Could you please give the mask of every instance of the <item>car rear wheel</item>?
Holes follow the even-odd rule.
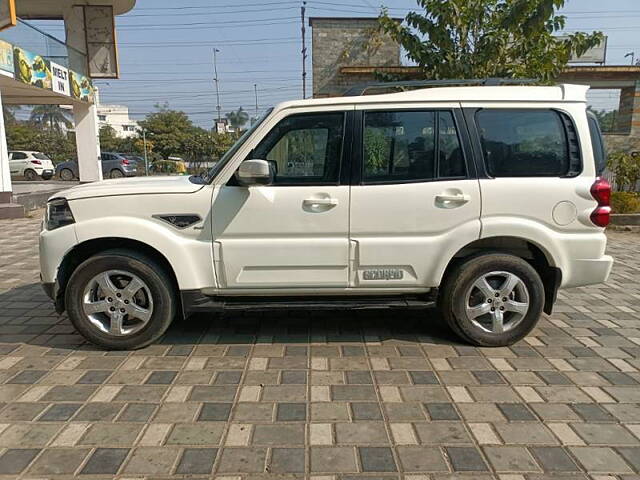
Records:
[[[460,337],[477,346],[508,346],[524,338],[535,326],[541,315],[544,304],[544,288],[539,275],[529,263],[518,257],[509,254],[493,253],[472,257],[453,268],[447,275],[440,290],[438,302],[442,315],[448,324]]]
[[[30,181],[32,181],[36,179],[37,178],[37,174],[34,170],[30,169],[28,169],[24,171],[24,176],[25,180]]]
[[[112,169],[110,173],[110,178],[112,179],[116,178],[120,178],[124,177],[124,175],[122,171],[118,169]]]
[[[59,175],[62,180],[67,181],[71,181],[75,178],[74,177],[73,171],[67,168],[65,168],[61,170]]]
[[[128,250],[110,250],[91,257],[80,265],[73,273],[66,288],[65,303],[70,320],[79,332],[90,342],[108,349],[120,350],[141,348],[157,340],[168,328],[176,313],[175,291],[170,277],[163,268],[151,259]]]

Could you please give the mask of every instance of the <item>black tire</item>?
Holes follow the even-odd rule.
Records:
[[[141,348],[152,343],[162,336],[170,325],[176,314],[178,304],[174,287],[169,273],[152,259],[133,251],[121,249],[113,249],[94,255],[79,265],[73,273],[67,285],[65,295],[65,302],[67,313],[73,325],[87,340],[99,346],[113,350],[129,350]],[[84,290],[88,282],[98,274],[108,270],[123,270],[137,275],[148,287],[153,300],[153,311],[148,322],[141,330],[126,336],[114,336],[101,331],[91,323],[84,313],[82,303]]]
[[[72,170],[67,168],[63,168],[60,172],[59,175],[61,180],[66,181],[70,181],[74,180],[75,176]]]
[[[121,170],[117,169],[113,169],[112,171],[111,169],[109,176],[111,179],[120,178],[124,177],[124,173]]]
[[[26,181],[33,181],[37,178],[37,174],[34,170],[30,169],[26,169],[23,174]]]
[[[544,302],[544,288],[540,277],[536,270],[526,261],[513,255],[500,253],[490,253],[474,256],[456,265],[447,273],[439,291],[438,306],[443,318],[452,330],[463,339],[476,346],[489,347],[509,346],[522,339],[535,327],[542,313]],[[516,275],[525,285],[528,295],[529,307],[522,320],[510,329],[500,333],[488,332],[472,322],[466,312],[467,302],[467,295],[475,281],[484,275],[495,271],[506,272]]]

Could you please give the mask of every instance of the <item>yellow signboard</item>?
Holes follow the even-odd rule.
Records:
[[[0,0],[0,30],[12,27],[16,25],[16,17],[15,0]]]

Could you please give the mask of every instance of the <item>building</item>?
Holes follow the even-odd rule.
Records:
[[[98,122],[94,94],[93,79],[118,78],[117,50],[114,18],[131,10],[135,5],[135,0],[84,0],[80,3],[74,0],[4,0],[0,16],[0,104],[33,105],[43,104],[70,105],[73,111],[80,179],[83,183],[102,179],[98,133]],[[4,120],[0,114],[0,219],[23,215],[24,211],[21,206],[12,204],[12,189],[4,124]],[[64,23],[65,40],[58,39],[29,24],[30,19],[43,20],[58,20]]]
[[[137,122],[129,117],[129,108],[124,105],[111,105],[99,104],[97,107],[97,115],[99,128],[106,126],[112,127],[118,137],[129,137],[136,136],[139,127]]]
[[[381,76],[399,76],[410,79],[422,78],[420,70],[416,67],[400,65],[400,46],[388,36],[381,36],[376,30],[377,18],[338,18],[332,17],[320,18],[316,17],[309,20],[312,31],[312,57],[313,91],[314,97],[341,95],[350,87],[359,84],[377,82]],[[627,150],[640,151],[640,66],[636,65],[613,66],[609,65],[576,65],[570,64],[560,76],[558,82],[589,85],[593,89],[620,90],[619,111],[614,131],[604,133],[608,150]]]

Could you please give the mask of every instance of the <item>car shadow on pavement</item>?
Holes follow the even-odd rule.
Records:
[[[404,308],[400,307],[382,308],[348,309],[343,307],[332,309],[284,309],[257,311],[230,310],[222,313],[198,314],[184,320],[175,320],[165,335],[156,343],[167,345],[194,345],[198,344],[243,345],[280,343],[284,344],[389,342],[426,342],[434,344],[459,345],[460,342],[444,324],[435,308]],[[88,343],[77,332],[66,316],[56,314],[52,303],[36,282],[15,288],[0,294],[0,344],[19,343],[57,349],[95,351],[101,349]]]

